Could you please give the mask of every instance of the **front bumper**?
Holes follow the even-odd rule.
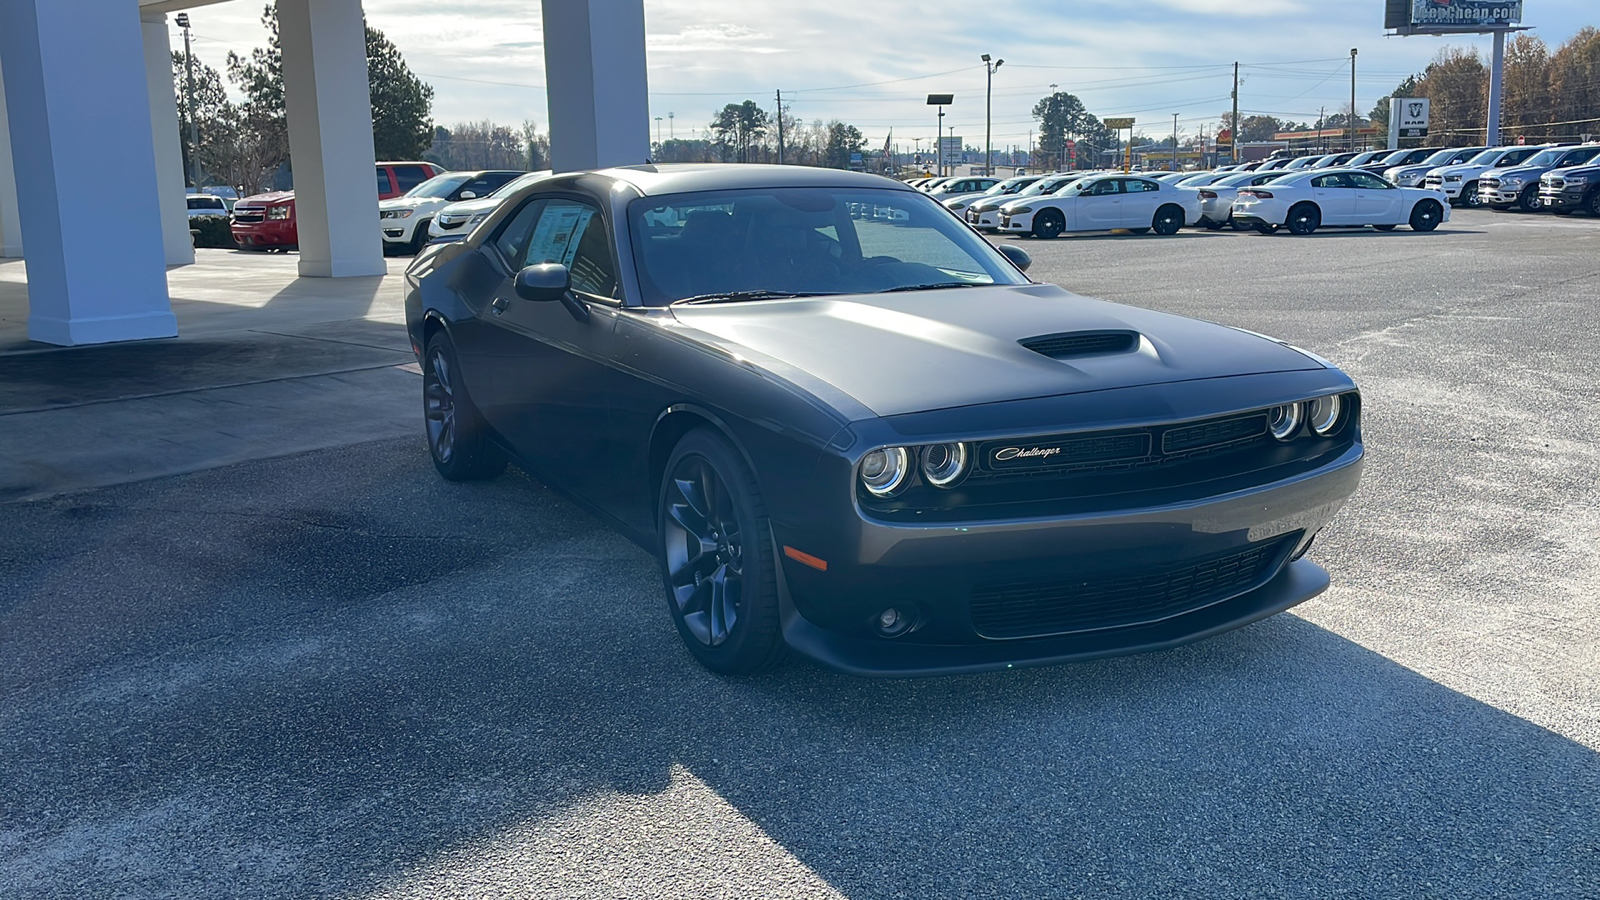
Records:
[[[1513,187],[1496,184],[1487,186],[1480,184],[1480,196],[1484,204],[1499,207],[1505,207],[1517,204],[1520,200],[1522,192],[1526,189],[1527,185],[1518,185]]]
[[[297,228],[292,220],[269,220],[264,222],[250,223],[233,223],[230,228],[234,241],[242,248],[284,248],[297,246]]]
[[[826,535],[773,522],[785,598],[784,635],[792,648],[829,667],[856,675],[911,676],[972,672],[1150,651],[1198,640],[1269,616],[1313,597],[1328,586],[1327,574],[1309,561],[1289,561],[1329,521],[1356,489],[1364,459],[1360,442],[1305,474],[1192,502],[1049,518],[917,526],[885,522],[862,515],[848,527]],[[892,607],[917,624],[910,633],[888,639],[874,631],[878,615]],[[829,560],[824,572],[783,555],[787,545]]]
[[[1442,193],[1451,201],[1457,200],[1461,197],[1464,187],[1464,182],[1458,181],[1453,182],[1429,179],[1421,187]]]
[[[1005,233],[1032,233],[1033,212],[1014,216],[1003,215],[999,216],[999,231]]]
[[[978,230],[988,232],[993,232],[1000,229],[1000,221],[998,211],[990,210],[979,212],[973,210],[969,207],[965,212],[965,218],[969,225]]]
[[[1553,209],[1578,209],[1584,206],[1588,185],[1580,188],[1567,188],[1559,189],[1541,188],[1539,195],[1543,205]]]

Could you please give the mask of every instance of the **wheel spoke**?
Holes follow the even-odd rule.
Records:
[[[727,565],[721,565],[714,573],[710,581],[712,588],[709,613],[710,617],[710,636],[712,645],[718,645],[727,638],[736,621],[740,587],[738,576],[731,574]]]

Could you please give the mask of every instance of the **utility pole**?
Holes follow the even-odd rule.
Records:
[[[1178,152],[1178,140],[1179,132],[1178,127],[1179,113],[1174,113],[1173,151],[1172,168],[1173,173],[1179,171]]]
[[[675,113],[670,111],[667,115],[669,126],[669,140],[675,141],[675,131],[673,127]]]
[[[1319,109],[1319,116],[1316,133],[1317,149],[1325,151],[1324,138],[1323,134],[1326,116],[1325,115],[1325,105]]]
[[[1352,69],[1351,84],[1350,123],[1350,151],[1355,153],[1356,149],[1357,121],[1356,102],[1356,63],[1358,48],[1351,48],[1351,65]]]
[[[180,12],[176,18],[177,24],[183,29],[184,35],[186,78],[186,101],[189,129],[191,184],[198,192],[200,177],[200,172],[198,156],[198,132],[195,111],[195,101],[192,56],[190,41],[190,18],[186,12]]]
[[[1239,75],[1240,63],[1234,62],[1234,85],[1232,95],[1233,107],[1232,136],[1231,145],[1232,163],[1237,164],[1239,156],[1238,147],[1240,139],[1241,125],[1239,118]]]
[[[662,116],[655,116],[655,120],[657,127],[657,139],[656,143],[657,147],[657,155],[659,155],[662,142],[661,135],[661,125],[663,118]]]
[[[783,165],[784,159],[783,111],[783,107],[781,97],[781,89],[776,90],[778,142],[777,149],[777,165]]]
[[[1506,30],[1502,28],[1493,32],[1493,52],[1490,70],[1490,78],[1486,130],[1486,145],[1492,147],[1498,146],[1500,142],[1501,111]]]
[[[986,68],[986,111],[985,134],[985,176],[993,176],[992,159],[991,127],[992,107],[992,77],[994,73],[1003,63],[1003,59],[996,60],[991,64],[991,56],[986,53],[981,56]]]

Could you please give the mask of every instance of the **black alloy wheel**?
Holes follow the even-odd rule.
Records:
[[[1442,221],[1443,211],[1439,204],[1433,200],[1424,200],[1415,206],[1411,214],[1409,223],[1412,230],[1420,232],[1430,232],[1436,229]]]
[[[1287,225],[1291,233],[1297,235],[1309,235],[1315,232],[1322,222],[1319,208],[1310,203],[1301,203],[1292,208],[1288,215]]]
[[[1281,226],[1267,223],[1256,223],[1254,227],[1257,232],[1264,235],[1271,235],[1277,232]]]
[[[1036,238],[1052,239],[1057,237],[1065,231],[1065,223],[1063,215],[1059,211],[1052,209],[1046,209],[1037,214],[1034,220],[1032,232]]]
[[[660,559],[671,615],[686,647],[704,667],[724,675],[746,675],[764,671],[781,661],[787,651],[781,633],[770,525],[753,478],[739,454],[724,440],[706,430],[694,430],[681,439],[667,462],[658,504],[658,524],[661,541]]]
[[[1185,216],[1183,211],[1180,207],[1173,205],[1166,205],[1158,209],[1152,221],[1152,228],[1156,234],[1163,236],[1170,236],[1176,234],[1183,227]]]
[[[1600,188],[1592,189],[1585,199],[1584,207],[1591,216],[1600,217]]]
[[[424,425],[431,457],[438,472],[449,481],[465,481],[489,478],[499,474],[508,463],[505,454],[488,439],[487,430],[460,381],[460,370],[453,346],[446,334],[440,333],[429,340],[424,358],[423,387]]]
[[[1478,182],[1474,181],[1466,185],[1462,193],[1460,202],[1465,206],[1472,208],[1476,208],[1482,206],[1483,202],[1479,192]]]
[[[1531,212],[1539,210],[1542,206],[1542,201],[1538,194],[1538,185],[1530,185],[1521,192],[1517,202],[1518,208],[1525,212]]]

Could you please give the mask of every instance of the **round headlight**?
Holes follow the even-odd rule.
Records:
[[[1308,402],[1306,417],[1312,429],[1317,435],[1326,437],[1338,430],[1344,406],[1339,395],[1327,395]]]
[[[1303,420],[1303,406],[1299,403],[1294,403],[1272,408],[1269,412],[1269,427],[1274,437],[1281,441],[1287,441],[1293,439],[1299,431]]]
[[[871,451],[863,457],[860,466],[860,481],[868,492],[877,497],[889,497],[905,484],[910,472],[910,459],[908,451],[902,447],[891,447]]]
[[[953,487],[967,472],[969,457],[967,445],[963,443],[947,443],[925,446],[921,452],[921,458],[923,477],[933,486],[943,488]]]

